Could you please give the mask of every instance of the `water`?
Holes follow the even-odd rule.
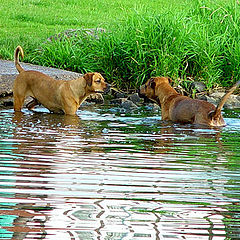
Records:
[[[90,240],[94,239],[115,240],[122,239],[136,240],[165,239],[173,240],[178,239],[240,239],[240,166],[239,162],[240,156],[240,111],[225,112],[224,116],[228,125],[222,129],[198,128],[191,125],[172,124],[161,121],[159,113],[153,113],[146,109],[131,113],[124,113],[110,106],[101,107],[87,106],[78,111],[78,117],[50,114],[43,108],[38,109],[39,113],[33,113],[27,110],[22,114],[14,114],[13,110],[0,110],[0,226],[0,239],[39,239]]]

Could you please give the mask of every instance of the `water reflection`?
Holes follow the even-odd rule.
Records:
[[[78,116],[74,117],[54,114],[25,112],[17,115],[11,110],[3,110],[0,114],[0,179],[1,183],[0,202],[0,223],[2,227],[0,234],[0,239],[168,239],[223,239],[240,237],[239,204],[239,166],[240,148],[239,144],[240,120],[236,118],[227,118],[228,127],[220,129],[205,128],[197,128],[190,125],[169,124],[161,121],[158,114],[141,112],[131,114],[117,113],[117,111],[89,107],[78,112]]]

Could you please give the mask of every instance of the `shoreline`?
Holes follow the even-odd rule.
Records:
[[[12,89],[13,83],[18,73],[16,69],[13,61],[4,60],[0,60],[0,109],[7,108],[13,106]],[[135,109],[146,103],[139,97],[137,93],[131,93],[119,92],[115,90],[112,90],[110,95],[106,98],[110,98],[109,103],[115,105],[115,104],[126,110]],[[78,73],[55,68],[40,66],[27,63],[21,63],[22,67],[26,70],[32,70],[39,71],[52,77],[59,80],[69,80],[77,78],[83,75]],[[217,105],[220,100],[225,93],[225,89],[221,88],[220,91],[212,89],[211,93],[205,92],[203,87],[197,88],[200,82],[192,82],[195,83],[195,88],[197,92],[196,97],[198,99],[205,100],[216,105]],[[230,109],[240,109],[240,95],[232,94],[229,98],[223,108]],[[105,97],[99,96],[97,97],[91,97],[86,101],[98,103],[103,103]],[[180,90],[183,94],[186,90],[177,87],[177,90]],[[148,104],[153,104],[152,102]]]

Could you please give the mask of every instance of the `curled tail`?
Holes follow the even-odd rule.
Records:
[[[209,115],[209,117],[213,119],[213,118],[217,118],[221,113],[222,108],[225,103],[229,97],[235,90],[240,84],[240,81],[238,81],[238,82],[234,84],[222,98],[218,105],[217,106],[214,112],[210,112]]]
[[[25,70],[21,67],[21,66],[19,62],[19,51],[21,56],[23,59],[24,55],[23,50],[21,46],[17,46],[17,48],[15,50],[14,56],[14,60],[16,68],[17,69],[19,73],[23,71]]]

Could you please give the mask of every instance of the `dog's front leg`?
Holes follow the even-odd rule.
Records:
[[[68,115],[76,115],[76,111],[77,111],[79,106],[74,102],[70,101],[72,102],[68,101],[70,102],[65,102],[63,108],[64,113]]]
[[[22,112],[21,111],[22,107],[24,103],[25,96],[22,96],[14,94],[14,111]]]

